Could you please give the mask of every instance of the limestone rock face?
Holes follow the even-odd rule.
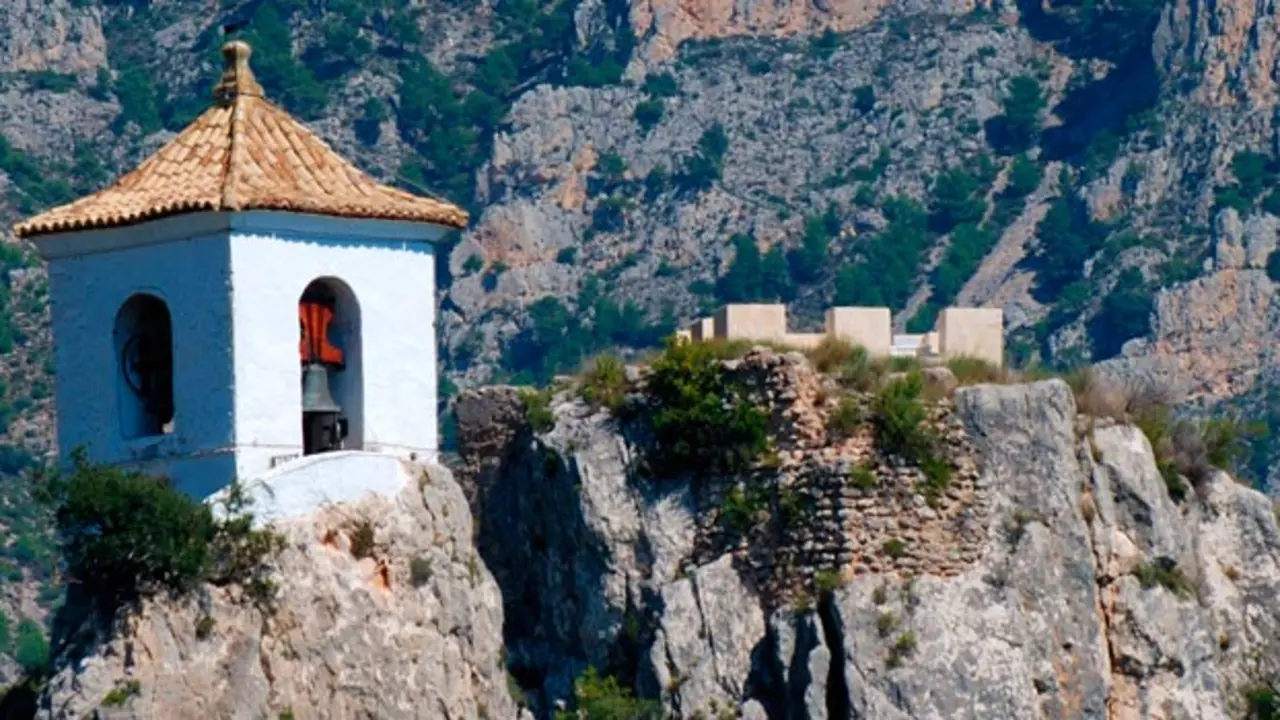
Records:
[[[101,11],[87,3],[77,3],[70,0],[6,0],[0,3],[0,72],[49,71],[64,73],[90,73],[106,65],[106,40],[103,34]]]
[[[1068,385],[1056,380],[1027,385],[964,387],[956,392],[955,409],[981,468],[973,491],[984,499],[948,523],[979,523],[978,545],[949,562],[937,535],[913,534],[910,551],[920,564],[881,558],[881,541],[853,538],[855,557],[816,594],[772,601],[756,570],[767,551],[758,538],[708,551],[702,517],[717,510],[704,491],[677,484],[662,494],[634,474],[635,432],[563,394],[554,404],[555,429],[534,434],[517,416],[514,391],[498,388],[463,393],[458,408],[473,418],[509,418],[504,446],[485,422],[460,425],[463,446],[472,433],[483,440],[460,475],[465,485],[482,476],[480,546],[506,593],[507,633],[514,663],[526,669],[602,666],[633,672],[639,689],[682,719],[731,712],[749,718],[1226,718],[1239,716],[1247,687],[1280,676],[1280,618],[1264,609],[1280,588],[1280,537],[1270,500],[1219,472],[1180,502],[1171,498],[1144,434],[1132,427],[1079,418]],[[875,528],[879,499],[843,509],[853,527]],[[528,689],[548,703],[565,696],[563,676]],[[771,386],[774,398],[805,397],[797,384]],[[818,554],[793,556],[799,570],[823,558]],[[492,520],[518,509],[520,519],[495,528]],[[803,517],[811,527],[824,523],[821,506]]]
[[[60,664],[43,697],[42,718],[146,718],[264,718],[291,711],[296,718],[513,718],[518,715],[508,692],[501,651],[503,618],[499,591],[472,544],[472,521],[464,496],[450,474],[440,467],[423,467],[419,479],[394,498],[369,497],[357,503],[331,507],[277,526],[289,543],[277,560],[278,609],[265,616],[229,589],[207,588],[189,602],[152,601],[110,637],[103,628],[85,628],[101,641],[84,658]],[[352,534],[366,520],[373,528],[374,547],[368,557],[353,557]],[[115,689],[124,703],[102,701]]]

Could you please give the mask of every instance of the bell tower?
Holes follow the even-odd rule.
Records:
[[[132,466],[166,476],[181,489],[201,498],[216,493],[233,478],[294,483],[301,506],[350,492],[360,464],[434,459],[437,452],[434,243],[468,223],[465,211],[447,202],[416,196],[379,183],[342,158],[310,130],[266,99],[251,70],[249,45],[233,41],[223,47],[224,67],[208,109],[153,156],[103,190],[29,219],[14,230],[32,242],[48,264],[54,337],[59,450],[65,457],[82,446],[92,461]]]

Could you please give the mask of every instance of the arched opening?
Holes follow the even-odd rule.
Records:
[[[137,294],[130,297],[121,307],[116,316],[113,331],[113,341],[117,366],[117,392],[122,436],[127,439],[172,433],[175,412],[173,390],[173,350],[171,317],[166,303],[154,295]]]
[[[360,310],[356,297],[347,284],[335,278],[323,278],[311,282],[303,292],[299,302],[303,445],[303,455],[342,449],[363,449],[363,390]]]

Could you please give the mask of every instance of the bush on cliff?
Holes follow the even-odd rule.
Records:
[[[872,408],[876,446],[883,452],[897,456],[919,467],[924,475],[925,483],[922,491],[926,498],[934,500],[950,485],[952,465],[938,451],[938,440],[928,422],[928,414],[922,400],[924,388],[922,375],[917,371],[911,371],[904,376],[885,385],[873,399]]]
[[[655,446],[651,455],[651,464],[660,474],[673,475],[688,471],[735,472],[743,469],[762,454],[766,447],[766,414],[747,399],[742,387],[730,379],[714,351],[702,343],[682,343],[669,340],[665,353],[653,363],[647,390]]]
[[[281,546],[280,538],[269,531],[252,529],[252,517],[243,512],[246,501],[235,486],[228,500],[228,518],[216,519],[207,505],[172,488],[161,479],[112,467],[89,464],[83,453],[75,453],[71,472],[47,471],[37,474],[40,499],[53,507],[66,572],[77,589],[101,611],[108,612],[156,594],[182,595],[204,582],[243,582],[255,600],[269,600],[271,587],[263,575],[265,559]]]
[[[623,686],[612,676],[601,677],[594,667],[590,667],[575,680],[574,689],[577,712],[558,711],[555,715],[556,720],[657,720],[663,717],[662,707],[659,701],[635,698],[630,689]]]

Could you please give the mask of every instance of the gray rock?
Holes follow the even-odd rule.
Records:
[[[725,555],[714,563],[698,568],[687,578],[680,579],[662,589],[663,614],[649,657],[656,678],[666,690],[665,700],[678,709],[682,718],[714,716],[716,707],[733,708],[742,700],[751,669],[753,649],[764,637],[765,623],[758,599],[743,583],[730,555]]]
[[[1228,208],[1219,212],[1215,220],[1214,228],[1215,234],[1215,243],[1214,248],[1216,268],[1220,270],[1241,268],[1245,266],[1244,235],[1244,226],[1237,211],[1233,208]]]
[[[1249,217],[1244,227],[1244,242],[1246,255],[1247,267],[1258,269],[1266,269],[1267,262],[1276,247],[1277,241],[1277,234],[1280,230],[1280,220],[1273,215],[1267,214],[1256,214]]]
[[[275,613],[265,616],[233,588],[205,587],[190,601],[150,601],[116,633],[96,625],[81,629],[98,639],[84,660],[61,660],[42,697],[42,718],[92,717],[106,696],[127,681],[136,682],[136,690],[121,707],[105,709],[111,718],[272,718],[288,709],[306,718],[318,708],[333,717],[426,718],[515,718],[502,661],[503,615],[498,587],[472,545],[472,522],[463,494],[447,470],[436,466],[420,469],[421,477],[394,498],[369,497],[357,503],[330,507],[277,525],[288,541],[276,564],[274,578],[280,587]],[[355,558],[349,550],[353,522],[361,518],[371,521],[376,544],[373,557]],[[429,577],[412,577],[409,563],[417,561],[429,568]]]

